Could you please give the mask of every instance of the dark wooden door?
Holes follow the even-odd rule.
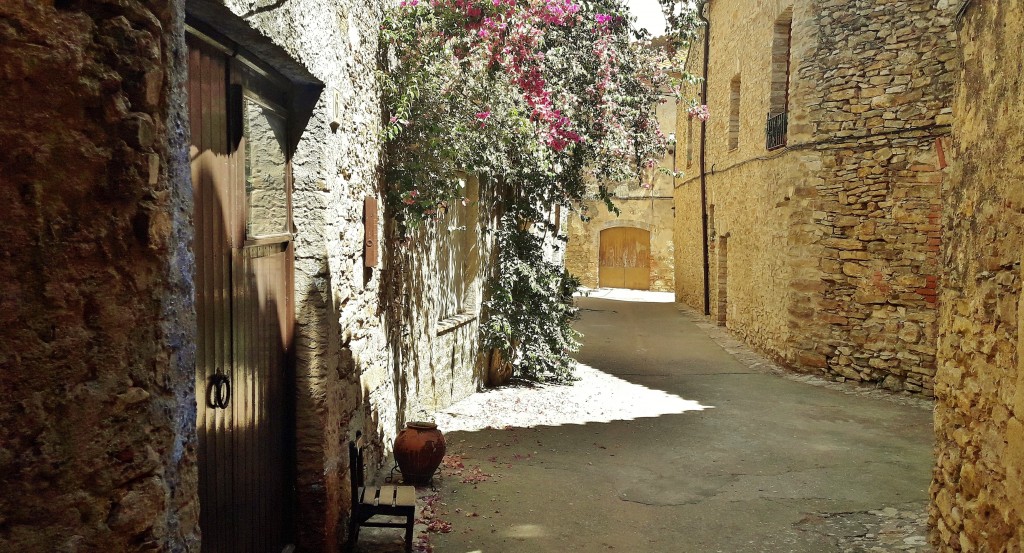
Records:
[[[650,232],[641,228],[625,227],[615,227],[601,231],[599,250],[599,285],[603,287],[648,290],[650,277]]]
[[[279,553],[291,544],[293,417],[290,370],[293,318],[293,246],[290,218],[290,168],[288,156],[286,97],[274,84],[248,70],[215,44],[189,35],[189,104],[192,135],[191,160],[194,197],[196,276],[196,304],[198,323],[196,384],[202,551],[211,553],[250,552]]]

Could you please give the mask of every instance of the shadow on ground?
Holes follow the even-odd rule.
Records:
[[[587,337],[579,358],[585,365],[581,381],[570,387],[514,388],[478,394],[437,417],[447,434],[450,454],[438,484],[439,493],[432,518],[450,524],[450,532],[429,535],[429,543],[437,553],[592,552],[731,552],[924,551],[921,510],[926,501],[931,465],[931,415],[928,409],[806,384],[752,368],[724,350],[670,303],[583,298],[580,328]]]

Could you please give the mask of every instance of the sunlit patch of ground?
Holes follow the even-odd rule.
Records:
[[[576,293],[577,297],[586,297],[619,301],[623,301],[645,303],[674,303],[675,299],[673,292],[659,292],[636,290],[609,288],[601,288],[595,289],[585,288],[581,288],[579,293]]]
[[[704,410],[711,407],[675,395],[629,382],[583,364],[577,364],[576,375],[579,380],[567,385],[515,384],[474,394],[432,417],[443,432],[523,428],[572,424],[602,423]],[[435,484],[475,486],[499,477],[498,469],[511,467],[513,462],[532,460],[529,453],[496,458],[474,459],[475,464],[463,464],[464,456],[456,450],[457,444],[449,443],[449,451],[435,479]],[[426,487],[418,489],[418,510],[414,551],[420,553],[434,553],[430,536],[451,531],[451,520],[481,516],[485,518],[494,514],[448,510],[436,491]],[[397,553],[404,550],[400,531],[366,528],[360,533],[359,553]],[[510,528],[510,536],[522,538],[535,535],[543,529],[527,525]],[[510,434],[505,445],[518,443],[518,437]]]
[[[489,428],[548,426],[629,420],[702,410],[710,407],[675,395],[629,382],[583,364],[577,364],[576,375],[580,380],[568,385],[512,385],[475,394],[436,414],[435,421],[444,432],[461,431],[474,431]]]

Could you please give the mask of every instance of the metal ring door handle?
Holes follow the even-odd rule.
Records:
[[[226,409],[230,402],[232,393],[230,380],[225,374],[217,373],[210,377],[210,381],[207,390],[207,403],[209,407],[214,408]]]

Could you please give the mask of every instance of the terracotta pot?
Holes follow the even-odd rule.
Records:
[[[403,476],[403,483],[414,485],[425,485],[429,483],[434,473],[440,464],[446,452],[446,444],[443,435],[434,423],[413,421],[406,423],[406,428],[401,431],[396,439],[394,446],[394,455]]]
[[[512,365],[504,361],[501,354],[501,350],[493,349],[487,363],[487,370],[486,383],[488,387],[497,387],[506,385],[511,379],[513,374]]]

